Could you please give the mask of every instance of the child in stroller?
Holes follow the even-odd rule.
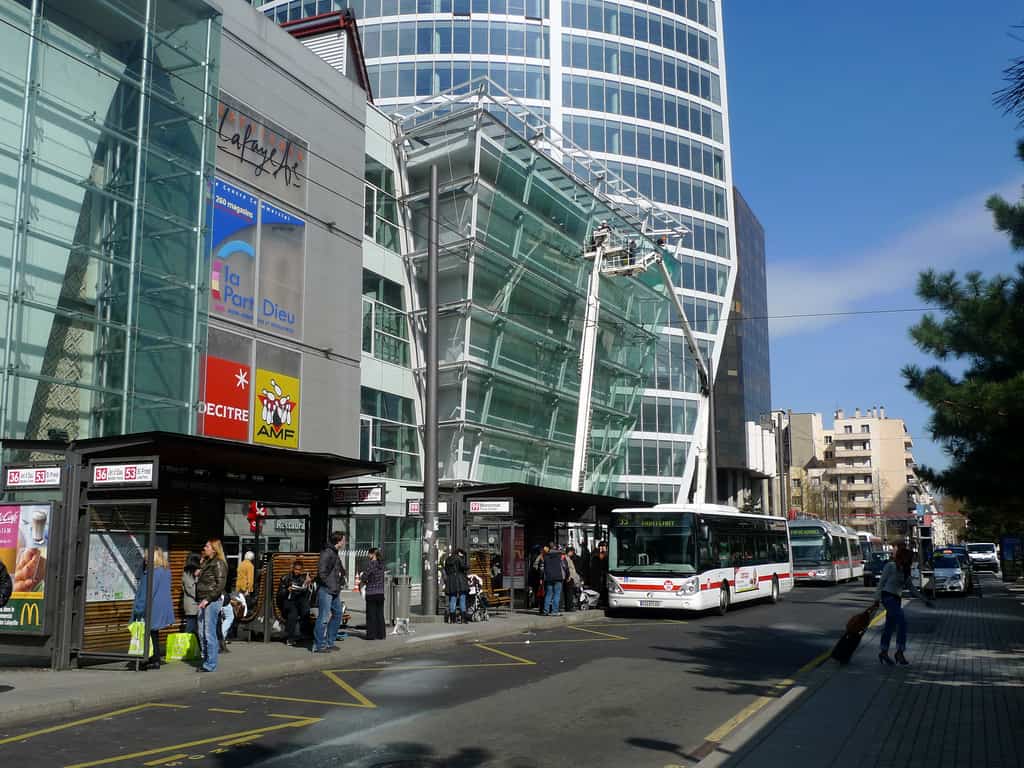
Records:
[[[489,621],[488,606],[488,602],[483,590],[484,585],[480,576],[476,574],[470,574],[468,577],[469,588],[465,621]]]

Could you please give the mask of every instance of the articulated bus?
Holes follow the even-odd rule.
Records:
[[[608,591],[610,612],[625,608],[643,608],[698,611],[713,609],[724,615],[732,603],[765,598],[774,603],[794,586],[787,525],[784,518],[739,513],[735,508],[716,505],[680,505],[664,504],[646,509],[623,509],[612,512],[609,541]]]
[[[863,576],[863,557],[857,533],[849,528],[818,519],[796,519],[788,523],[794,566],[794,575],[797,582],[822,582],[835,583]]]
[[[857,533],[863,562],[867,562],[872,554],[876,552],[880,553],[884,551],[882,539],[876,535],[862,531]]]

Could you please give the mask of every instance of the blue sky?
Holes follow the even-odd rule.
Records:
[[[822,412],[829,427],[833,410],[885,405],[889,416],[903,417],[914,439],[918,463],[944,466],[947,458],[926,434],[928,410],[904,389],[900,369],[906,362],[931,363],[911,343],[907,329],[922,316],[920,312],[875,313],[871,311],[923,307],[914,292],[917,275],[925,267],[1007,273],[1024,255],[1012,253],[1004,237],[995,233],[982,201],[994,191],[1017,200],[1024,178],[1024,166],[1015,159],[1015,142],[1024,132],[992,105],[992,92],[1002,85],[1002,71],[1012,57],[1024,54],[1024,42],[1012,39],[1013,26],[1024,23],[1024,6],[1008,2],[965,3],[961,0],[834,2],[818,0],[723,0],[734,180],[766,229],[773,407]],[[828,312],[865,312],[851,316],[825,317]],[[819,315],[811,318],[780,318],[801,312]]]

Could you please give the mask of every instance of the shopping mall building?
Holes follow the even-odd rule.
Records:
[[[20,0],[0,6],[0,165],[0,307],[5,365],[0,373],[0,427],[5,501],[0,507],[0,554],[14,571],[27,550],[42,550],[47,570],[30,574],[0,617],[0,643],[51,656],[55,664],[122,650],[108,639],[124,621],[145,547],[165,547],[175,568],[210,535],[223,538],[233,565],[249,548],[283,563],[294,553],[316,551],[332,529],[348,531],[350,572],[370,546],[383,546],[392,570],[420,574],[428,178],[431,165],[440,172],[439,409],[440,538],[501,557],[511,585],[522,581],[531,544],[551,538],[592,541],[612,508],[628,495],[641,502],[673,499],[694,477],[692,445],[701,445],[696,376],[663,288],[653,273],[602,276],[590,399],[580,403],[581,349],[592,263],[583,257],[601,221],[645,254],[661,247],[649,234],[650,202],[704,245],[688,245],[672,268],[703,349],[713,359],[732,277],[728,220],[686,218],[655,195],[609,193],[624,169],[586,152],[579,142],[552,142],[548,112],[528,103],[505,109],[483,96],[386,113],[372,104],[374,90],[351,15],[330,13],[311,28],[284,28],[239,0]],[[574,481],[571,467],[584,413],[584,472]],[[256,538],[246,515],[257,507],[267,515]],[[619,191],[647,184],[630,176]]]

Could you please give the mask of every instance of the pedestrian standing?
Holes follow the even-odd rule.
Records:
[[[341,562],[340,552],[345,545],[345,534],[335,531],[321,553],[318,565],[318,581],[317,600],[318,614],[314,628],[313,653],[326,653],[337,649],[336,642],[343,615],[343,606],[340,595],[344,580],[344,568]]]
[[[222,606],[223,594],[227,584],[228,568],[220,539],[211,539],[203,546],[203,557],[196,584],[196,595],[200,601],[198,607],[199,611],[203,662],[199,669],[205,672],[214,672],[217,667],[220,649],[218,634]]]
[[[591,559],[591,563],[590,572],[588,577],[589,585],[599,593],[599,598],[598,605],[602,607],[608,607],[608,587],[607,583],[608,569],[608,547],[607,542],[602,541],[598,543],[597,555]]]
[[[6,606],[13,592],[13,580],[4,563],[0,561],[0,608]]]
[[[198,637],[198,600],[196,592],[196,582],[201,563],[200,555],[194,553],[190,553],[185,563],[181,578],[182,590],[182,614],[184,618],[182,630]]]
[[[235,593],[241,593],[246,599],[254,589],[255,577],[254,563],[255,555],[252,551],[247,551],[238,567],[235,586]]]
[[[886,610],[886,619],[881,638],[879,658],[880,663],[892,666],[894,662],[888,653],[894,629],[896,634],[896,644],[895,663],[902,665],[910,665],[904,654],[907,643],[907,622],[902,606],[902,593],[905,588],[913,595],[925,601],[929,607],[933,607],[933,603],[914,587],[911,577],[912,553],[901,545],[897,549],[892,559],[884,566],[875,593],[875,601],[871,609],[877,609],[880,603]]]
[[[550,542],[546,548],[548,553],[544,555],[543,566],[544,590],[544,607],[543,614],[550,616],[560,616],[560,604],[562,587],[567,573],[567,568],[562,551]]]
[[[467,555],[464,549],[459,547],[445,559],[445,576],[446,590],[449,602],[447,620],[453,623],[462,623],[466,612],[467,598],[469,588],[468,577],[469,568]]]
[[[171,594],[171,582],[168,560],[162,548],[155,547],[153,553],[153,567],[148,566],[148,551],[144,563],[144,570],[140,578],[133,607],[133,621],[144,621],[149,591],[149,582],[152,577],[152,605],[148,627],[150,638],[150,657],[140,665],[139,670],[160,668],[159,633],[161,629],[172,626],[175,622]]]
[[[578,557],[575,553],[574,547],[568,546],[564,556],[567,572],[566,580],[563,586],[563,596],[564,610],[571,612],[576,610],[577,594],[582,584],[577,565]]]
[[[366,640],[382,640],[386,638],[384,610],[385,569],[380,550],[376,548],[370,548],[368,562],[362,574],[361,581],[365,586],[366,624]]]

